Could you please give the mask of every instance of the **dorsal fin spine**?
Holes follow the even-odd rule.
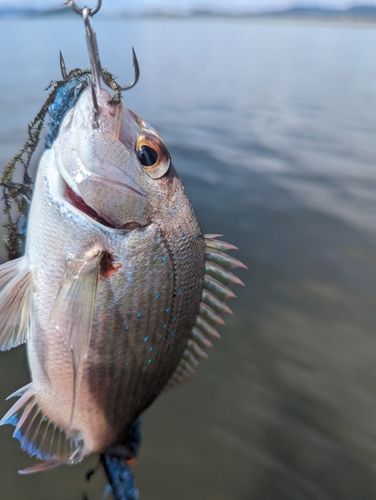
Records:
[[[205,235],[206,253],[205,272],[201,302],[195,324],[179,364],[165,388],[170,388],[188,380],[192,377],[196,370],[199,360],[208,358],[207,351],[212,345],[211,339],[221,338],[215,327],[225,323],[219,314],[232,314],[231,309],[223,302],[230,297],[234,299],[235,295],[229,287],[230,284],[244,285],[242,281],[228,269],[240,268],[248,269],[243,263],[226,254],[225,251],[238,249],[235,246],[217,239],[221,235]]]

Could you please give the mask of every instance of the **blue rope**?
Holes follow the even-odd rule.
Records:
[[[113,494],[115,500],[139,500],[139,493],[132,473],[128,465],[120,458],[104,455],[102,458],[102,462],[104,466],[106,473],[109,478]]]
[[[48,109],[49,119],[47,136],[46,137],[46,146],[49,150],[58,135],[61,124],[67,112],[75,106],[82,92],[87,86],[87,82],[78,77],[63,83],[63,84],[57,88],[55,97]]]
[[[120,458],[116,456],[106,455],[101,455],[101,460],[113,492],[114,500],[139,500],[139,494],[134,477],[129,466],[124,458]],[[125,442],[120,445],[126,452],[126,459],[130,459],[135,458],[138,454],[141,443],[141,422],[138,418]]]

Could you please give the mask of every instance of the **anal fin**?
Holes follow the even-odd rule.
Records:
[[[13,435],[20,443],[22,449],[30,455],[47,462],[46,464],[39,464],[34,471],[26,469],[20,473],[29,473],[38,471],[65,463],[69,464],[78,462],[82,460],[84,443],[80,433],[75,431],[70,432],[69,434],[48,418],[43,412],[38,403],[32,384],[29,384],[11,396],[19,396],[19,398],[1,420],[0,425],[13,425],[15,428]]]
[[[32,277],[27,257],[26,256],[7,262],[0,266],[0,350],[5,351],[22,344],[26,341],[27,334],[29,329],[30,320]]]

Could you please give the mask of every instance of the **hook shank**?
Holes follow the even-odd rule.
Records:
[[[76,0],[66,0],[65,4],[73,9],[73,11],[83,18],[87,46],[91,68],[91,77],[93,94],[98,93],[101,88],[101,81],[111,88],[112,88],[110,83],[103,69],[100,58],[98,44],[96,35],[92,27],[90,17],[93,17],[100,9],[102,4],[102,0],[97,0],[96,6],[92,8],[85,7],[81,8],[77,5]],[[132,48],[132,54],[134,73],[134,80],[129,84],[123,87],[119,85],[117,90],[125,91],[129,90],[135,86],[138,82],[140,77],[140,68],[134,48]],[[60,64],[63,76],[63,78],[66,73],[65,65],[61,55],[60,60]],[[94,106],[96,104],[94,100]]]
[[[82,16],[84,23],[86,36],[86,40],[91,67],[93,84],[96,92],[98,92],[101,87],[100,84],[103,73],[102,67],[99,54],[99,51],[96,34],[92,28],[90,20],[90,13],[89,8],[85,7],[82,12]]]

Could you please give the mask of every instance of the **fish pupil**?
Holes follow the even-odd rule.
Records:
[[[158,155],[156,151],[152,148],[150,146],[144,145],[139,148],[137,152],[139,160],[142,165],[146,167],[153,166],[158,160]]]

